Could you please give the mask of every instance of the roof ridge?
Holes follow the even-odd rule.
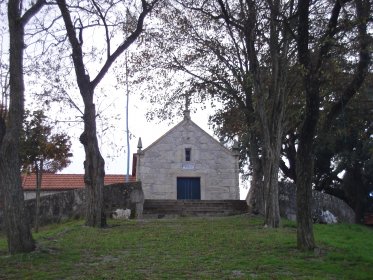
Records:
[[[140,152],[145,152],[155,145],[159,142],[169,134],[183,124],[188,122],[195,126],[196,128],[200,130],[205,134],[217,144],[221,146],[225,151],[229,153],[233,153],[233,151],[228,148],[221,143],[206,131],[200,127],[200,126],[190,119],[184,119],[166,132],[160,137],[153,142],[147,147],[143,150]]]

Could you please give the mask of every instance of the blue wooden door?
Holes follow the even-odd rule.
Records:
[[[177,178],[177,198],[178,200],[185,199],[195,199],[200,200],[201,198],[200,183],[200,178]]]

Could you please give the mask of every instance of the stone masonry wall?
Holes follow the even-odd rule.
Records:
[[[239,199],[238,158],[229,150],[222,145],[191,121],[189,119],[185,119],[162,137],[146,149],[138,154],[138,163],[137,167],[138,177],[141,181],[146,199],[177,199],[177,177],[199,177],[201,185],[201,200]],[[191,161],[185,162],[185,148],[191,148]]]
[[[327,210],[331,212],[337,218],[338,222],[353,223],[355,216],[354,212],[345,202],[338,198],[328,194],[317,191],[312,191],[312,217],[318,217],[321,211]],[[279,194],[280,214],[281,216],[291,220],[296,220],[296,185],[289,183],[279,183]]]
[[[82,218],[84,214],[85,189],[80,189],[78,190],[74,190],[61,192],[40,198],[40,225],[43,225],[51,223],[57,223],[63,220],[74,218]],[[107,215],[118,208],[126,208],[131,209],[131,218],[141,218],[142,216],[144,200],[144,196],[140,182],[132,182],[130,183],[125,183],[109,185],[104,187],[104,200],[105,210]],[[28,219],[32,225],[34,224],[36,208],[36,199],[30,199],[25,201],[25,206]],[[3,219],[3,213],[1,208],[0,210],[0,230],[2,229]]]

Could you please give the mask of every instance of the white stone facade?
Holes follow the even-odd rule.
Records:
[[[200,200],[210,200],[239,199],[239,177],[238,154],[226,148],[198,126],[186,116],[184,120],[177,125],[147,148],[137,153],[136,173],[137,177],[142,183],[145,199],[177,199],[177,178],[200,178]],[[190,160],[186,159],[186,150],[190,150]]]

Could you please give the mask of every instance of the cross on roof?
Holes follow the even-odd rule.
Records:
[[[190,104],[190,99],[191,99],[189,94],[187,93],[183,96],[185,96],[185,106],[184,115],[184,119],[190,119],[190,112],[189,108]]]

